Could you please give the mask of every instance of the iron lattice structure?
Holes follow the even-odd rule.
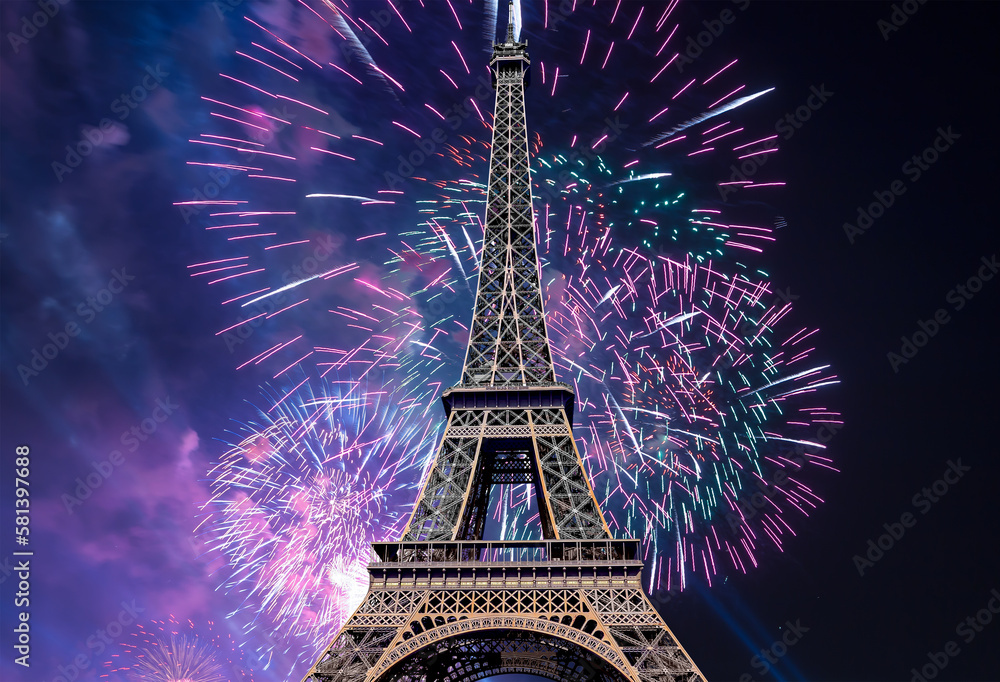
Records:
[[[545,325],[534,233],[524,94],[530,69],[525,42],[516,42],[510,25],[505,43],[495,44],[491,64],[496,101],[484,241],[475,310],[461,384],[444,391],[443,401],[448,420],[443,441],[401,541],[376,544],[367,596],[304,679],[316,682],[469,682],[502,673],[518,672],[577,682],[705,682],[703,677],[642,590],[638,540],[613,540],[579,458],[572,432],[574,394],[570,386],[556,382]],[[516,483],[534,484],[544,540],[537,541],[483,541],[491,486]]]

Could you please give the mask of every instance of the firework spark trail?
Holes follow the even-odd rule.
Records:
[[[612,187],[618,185],[652,179],[656,179],[669,177],[673,174],[664,172],[660,172],[658,173],[649,173],[638,176],[618,180],[608,183],[607,187]]]
[[[654,144],[670,137],[677,133],[741,106],[774,90],[774,88],[770,88],[750,95],[745,96],[716,109],[711,109],[695,117],[676,126],[668,131],[657,135],[645,143],[645,147]]]

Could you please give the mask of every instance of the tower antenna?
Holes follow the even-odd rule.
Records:
[[[509,18],[507,36],[507,44],[514,44],[514,1],[510,0],[509,5]]]

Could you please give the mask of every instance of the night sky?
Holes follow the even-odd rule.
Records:
[[[237,367],[293,330],[308,347],[355,343],[361,332],[326,312],[334,295],[358,307],[371,301],[331,288],[235,348],[217,333],[238,320],[221,301],[248,289],[191,277],[189,266],[237,253],[219,234],[205,230],[206,214],[175,205],[209,193],[210,170],[187,162],[232,159],[188,141],[224,129],[203,96],[274,109],[220,72],[251,78],[262,71],[234,53],[268,37],[249,17],[315,59],[364,74],[362,88],[328,67],[291,85],[275,73],[251,82],[267,88],[284,82],[287,92],[327,113],[286,104],[297,118],[278,150],[304,160],[281,167],[296,183],[227,176],[219,199],[246,197],[298,211],[282,224],[289,238],[333,245],[327,268],[357,261],[360,276],[388,276],[384,247],[420,221],[418,200],[438,196],[428,180],[390,178],[416,139],[397,124],[429,132],[438,121],[424,103],[443,108],[472,94],[488,56],[481,3],[397,2],[405,27],[384,2],[347,3],[387,40],[361,32],[370,54],[405,90],[364,70],[327,24],[292,0],[194,2],[4,1],[0,7],[3,42],[0,83],[0,257],[2,370],[0,620],[0,679],[28,681],[170,679],[110,672],[128,658],[138,627],[195,633],[216,643],[233,672],[206,679],[299,680],[308,668],[297,635],[256,630],[237,593],[222,588],[224,568],[198,527],[211,492],[208,473],[259,406],[286,362]],[[842,382],[822,397],[844,420],[825,451],[840,472],[809,480],[824,502],[797,527],[784,552],[763,551],[759,568],[712,581],[692,575],[685,590],[652,595],[670,628],[710,680],[1000,680],[1000,557],[995,510],[998,447],[987,434],[997,421],[1000,242],[991,205],[996,196],[996,4],[983,3],[789,3],[749,1],[681,4],[669,17],[678,27],[668,50],[656,55],[668,31],[654,31],[665,5],[624,2],[613,25],[614,3],[585,4],[545,30],[542,1],[525,3],[523,29],[533,62],[527,124],[551,149],[568,149],[571,134],[595,140],[614,113],[633,128],[608,142],[604,157],[619,170],[651,136],[692,119],[714,101],[706,94],[680,100],[662,126],[647,120],[693,77],[701,81],[733,60],[746,93],[775,89],[733,112],[733,120],[762,136],[778,134],[780,151],[741,171],[727,155],[643,157],[642,172],[663,171],[700,202],[775,227],[776,242],[745,260],[768,273],[773,289],[793,299],[797,324],[819,329],[812,358],[831,365]],[[30,447],[30,608],[16,608],[15,480],[20,446]],[[370,197],[384,189],[403,190],[406,196],[388,207],[303,199],[306,194],[329,192]],[[488,171],[481,159],[464,168],[441,156],[411,173],[442,181]],[[746,177],[788,183],[756,195],[720,193],[716,183]],[[383,143],[337,142],[349,159],[307,152],[323,144],[322,128]],[[489,133],[473,113],[450,141],[482,150]],[[30,669],[15,664],[16,618],[30,612]],[[302,258],[249,248],[279,275]],[[692,61],[648,82],[678,49]],[[445,386],[457,382],[460,355],[440,368]],[[81,496],[78,480],[103,469],[109,473]],[[466,325],[473,299],[465,293],[453,307]],[[273,634],[279,643],[268,661],[256,655]],[[592,33],[585,69],[578,62],[588,28]],[[564,69],[554,97],[550,91],[554,65]],[[464,339],[455,334],[444,347],[460,353]],[[632,41],[625,39],[642,6],[644,14]],[[603,71],[609,35],[619,41]],[[626,87],[628,104],[613,111]],[[390,504],[405,511],[413,497]]]

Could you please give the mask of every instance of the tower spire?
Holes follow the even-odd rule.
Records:
[[[507,38],[506,42],[509,44],[514,44],[514,0],[510,0],[509,5],[509,17],[507,34]]]

